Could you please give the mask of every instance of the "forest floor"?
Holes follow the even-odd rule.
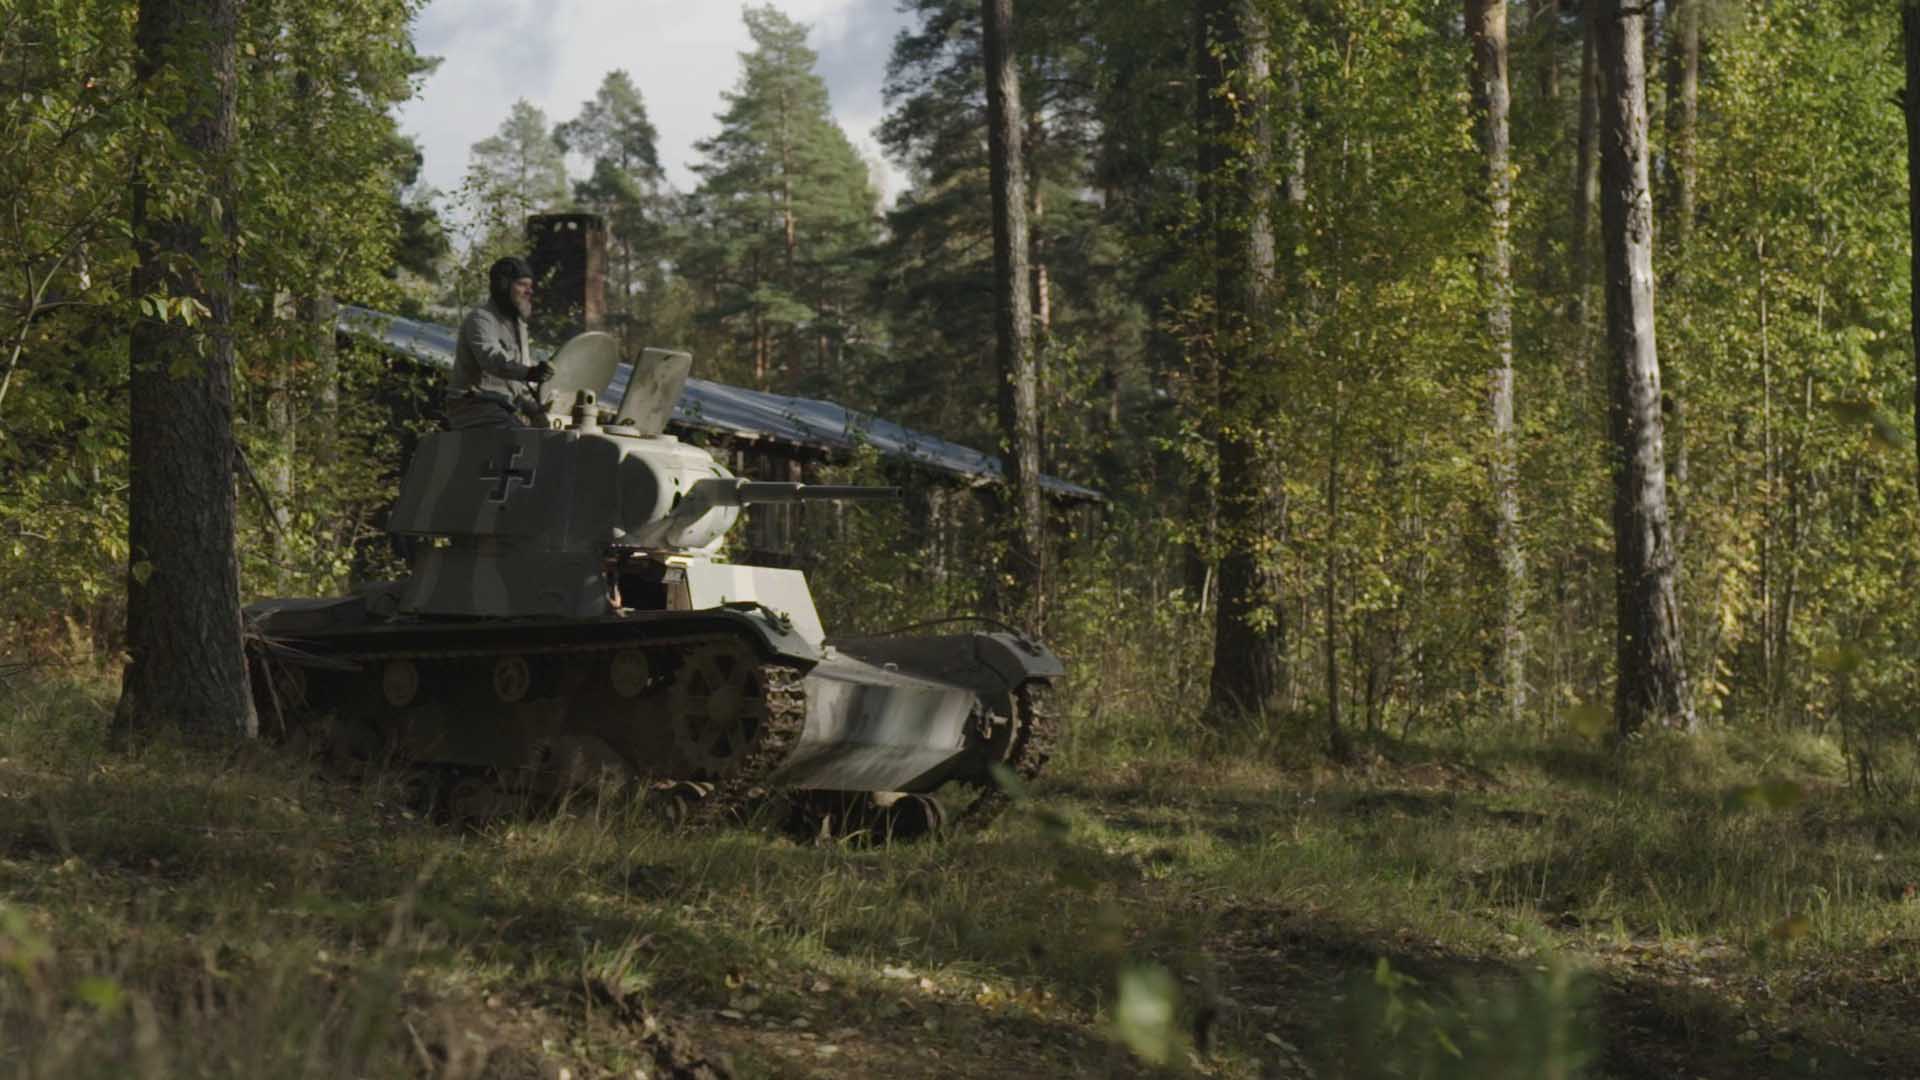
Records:
[[[101,737],[113,690],[105,681],[0,685],[0,1074],[31,1076],[627,1076],[1920,1077],[1920,810],[1851,792],[1837,755],[1816,740],[1652,739],[1619,757],[1573,739],[1491,751],[1385,743],[1347,770],[1316,763],[1287,732],[1194,747],[1149,730],[1080,729],[1042,783],[989,828],[940,842],[877,846],[799,844],[766,828],[673,829],[643,809],[584,806],[465,832],[421,819],[396,781],[344,784],[267,748],[108,750]]]

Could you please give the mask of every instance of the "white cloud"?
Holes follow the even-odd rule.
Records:
[[[425,181],[449,193],[460,185],[471,144],[494,133],[516,99],[526,98],[556,123],[574,116],[610,70],[625,68],[640,90],[659,135],[658,148],[670,182],[685,191],[694,185],[695,142],[714,133],[722,96],[738,78],[738,55],[750,47],[738,0],[431,0],[416,24],[416,46],[422,54],[444,58],[438,70],[426,79],[419,97],[400,109],[401,126],[422,143]],[[821,56],[819,69],[829,88],[837,118],[858,147],[877,160],[878,148],[871,133],[884,111],[879,92],[894,31],[907,22],[890,0],[779,0],[775,5],[792,19],[812,25],[810,44]],[[889,192],[900,189],[897,175],[881,178]]]

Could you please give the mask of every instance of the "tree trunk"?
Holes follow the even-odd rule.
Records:
[[[1025,119],[1025,134],[1023,144],[1028,192],[1028,256],[1032,285],[1031,308],[1038,349],[1044,354],[1052,329],[1051,282],[1044,249],[1045,241],[1043,225],[1045,214],[1044,194],[1036,160],[1044,133],[1039,115],[1029,114]]]
[[[1538,100],[1531,105],[1532,114],[1540,118],[1535,125],[1551,131],[1560,119],[1561,69],[1560,0],[1531,0],[1525,27],[1519,35],[1531,51],[1535,64],[1535,87]],[[1551,228],[1535,229],[1536,245],[1533,257],[1533,279],[1540,294],[1552,296],[1560,286],[1563,260],[1555,255],[1553,244],[1562,237],[1559,231]],[[1563,144],[1556,138],[1536,139],[1537,147],[1531,168],[1543,175],[1549,174]]]
[[[1663,208],[1668,249],[1673,263],[1667,279],[1675,293],[1684,293],[1691,256],[1690,244],[1695,215],[1696,166],[1695,135],[1697,126],[1700,47],[1700,0],[1671,0],[1667,22],[1667,96],[1665,104],[1667,201]],[[1690,485],[1690,465],[1686,435],[1687,397],[1683,381],[1685,367],[1668,363],[1667,420],[1671,462],[1673,535],[1676,550],[1685,550],[1686,502]]]
[[[1538,91],[1543,103],[1557,102],[1560,95],[1559,10],[1563,0],[1534,0],[1529,16],[1529,27],[1536,39],[1536,77]]]
[[[268,539],[273,567],[273,586],[277,594],[284,595],[292,553],[289,549],[287,529],[291,522],[290,512],[294,497],[295,463],[299,448],[295,402],[295,371],[301,349],[278,349],[279,354],[267,360],[265,423],[270,448],[266,460],[256,463],[255,472],[260,475],[271,503],[272,521]],[[299,304],[277,296],[271,305],[269,318],[275,320],[285,316],[297,316]],[[304,336],[305,326],[296,329],[296,340]]]
[[[1482,193],[1488,212],[1488,239],[1481,266],[1491,358],[1488,399],[1493,442],[1489,478],[1495,513],[1494,544],[1501,570],[1500,670],[1508,719],[1517,725],[1523,718],[1526,704],[1524,615],[1525,607],[1525,560],[1521,546],[1514,429],[1513,294],[1510,232],[1511,180],[1509,124],[1508,49],[1505,0],[1465,0],[1465,18],[1473,54],[1470,82],[1484,164]]]
[[[1598,198],[1599,158],[1597,144],[1600,88],[1596,49],[1595,17],[1590,9],[1597,0],[1589,0],[1582,14],[1582,67],[1578,132],[1572,192],[1572,215],[1570,261],[1573,269],[1570,303],[1567,310],[1571,321],[1584,328],[1588,321],[1588,304],[1591,279],[1591,260],[1588,249],[1594,205]],[[1581,346],[1576,354],[1576,375],[1584,389],[1588,348],[1583,331]]]
[[[996,344],[1000,377],[999,408],[1004,444],[1010,513],[1006,573],[1014,590],[1007,609],[1027,629],[1037,632],[1044,622],[1045,574],[1045,522],[1041,488],[1037,373],[1033,352],[1020,89],[1012,42],[1012,0],[982,0],[988,111],[988,133],[993,222],[996,307]]]
[[[1336,382],[1332,408],[1330,449],[1325,494],[1328,519],[1328,532],[1324,578],[1324,605],[1325,691],[1327,699],[1328,753],[1337,761],[1347,761],[1352,759],[1352,744],[1342,722],[1342,682],[1338,655],[1340,552],[1342,522],[1339,498],[1342,445],[1342,387]]]
[[[1675,561],[1668,528],[1659,370],[1654,328],[1654,290],[1644,51],[1644,9],[1634,0],[1603,0],[1598,10],[1597,49],[1604,82],[1601,104],[1602,214],[1606,272],[1606,321],[1610,374],[1609,422],[1613,462],[1616,587],[1616,723],[1621,736],[1631,735],[1649,722],[1691,731],[1694,723],[1683,663],[1674,583]]]
[[[1668,23],[1667,81],[1668,89],[1665,105],[1667,204],[1664,208],[1669,238],[1675,251],[1685,251],[1694,222],[1697,167],[1695,140],[1698,110],[1698,84],[1701,40],[1700,33],[1700,0],[1670,0]]]
[[[184,99],[168,123],[173,134],[206,165],[200,200],[176,218],[162,216],[151,188],[154,169],[166,167],[149,159],[136,166],[132,187],[131,227],[138,259],[132,282],[134,296],[191,297],[208,308],[207,318],[190,328],[178,318],[138,320],[131,331],[128,658],[114,724],[122,731],[168,728],[217,735],[253,735],[257,728],[243,657],[234,523],[231,301],[235,285],[229,251],[234,231],[231,161],[236,125],[236,0],[141,0],[136,31],[138,79],[147,87],[167,68],[186,68]],[[219,222],[218,245],[208,242],[208,221]]]
[[[316,465],[328,465],[336,459],[338,451],[339,383],[339,357],[336,341],[337,304],[331,296],[313,296],[300,301],[299,321],[310,341],[314,365],[314,413],[312,419],[311,458]]]
[[[1213,334],[1219,397],[1216,401],[1220,540],[1219,596],[1215,611],[1215,644],[1206,715],[1212,723],[1224,723],[1274,706],[1286,683],[1285,624],[1269,548],[1278,531],[1276,510],[1280,484],[1267,430],[1276,414],[1270,309],[1275,253],[1272,214],[1273,177],[1269,103],[1271,75],[1266,24],[1255,0],[1210,0],[1197,9],[1205,45],[1200,54],[1200,139],[1212,152],[1212,168],[1202,170],[1203,200],[1212,230],[1216,318]]]
[[[1914,363],[1915,378],[1914,409],[1916,432],[1920,434],[1920,0],[1908,0],[1902,11],[1902,18],[1906,81],[1904,97],[1908,162],[1910,226],[1910,276],[1912,283],[1910,322],[1916,341]],[[1916,483],[1920,485],[1920,437],[1916,437]]]

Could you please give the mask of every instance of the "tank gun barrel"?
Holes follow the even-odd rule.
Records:
[[[737,496],[741,504],[825,501],[882,501],[902,498],[902,489],[896,486],[879,486],[816,484],[788,482],[749,481],[741,480],[737,482]]]
[[[628,535],[627,541],[634,546],[688,550],[706,547],[731,528],[741,508],[754,503],[782,503],[849,500],[866,501],[899,499],[901,488],[754,481],[728,476],[714,476],[697,480],[675,502],[667,514]]]

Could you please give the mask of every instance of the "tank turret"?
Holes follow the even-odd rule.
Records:
[[[428,435],[418,447],[389,518],[389,532],[413,539],[416,556],[398,606],[403,613],[438,616],[596,616],[622,607],[621,579],[653,569],[710,561],[746,506],[754,503],[899,498],[898,488],[756,482],[737,478],[706,451],[663,433],[642,433],[633,425],[601,424],[591,392],[581,390],[570,423],[544,428],[459,430]],[[757,576],[775,585],[794,572],[760,568]],[[731,595],[729,600],[759,600],[753,595]]]

